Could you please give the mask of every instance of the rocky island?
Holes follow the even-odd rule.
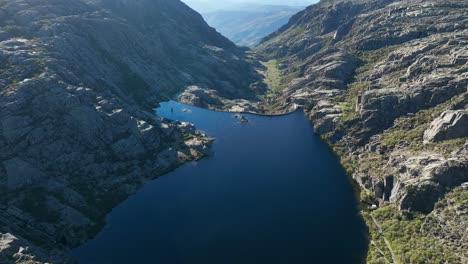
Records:
[[[292,17],[288,24],[266,38],[251,52],[240,49],[207,25],[200,15],[178,0],[90,0],[68,1],[0,0],[0,263],[74,263],[63,253],[94,236],[103,227],[106,213],[140,188],[145,180],[157,177],[187,161],[208,154],[211,140],[187,123],[171,121],[155,116],[150,109],[159,102],[177,97],[179,101],[207,108],[240,112],[285,113],[298,106],[303,109],[318,134],[333,148],[347,172],[356,181],[363,204],[377,205],[372,212],[363,206],[362,215],[370,230],[367,263],[466,263],[468,259],[468,47],[468,3],[463,0],[398,1],[394,0],[323,0]],[[271,76],[264,83],[261,72]]]

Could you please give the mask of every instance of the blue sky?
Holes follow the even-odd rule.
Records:
[[[280,5],[301,6],[307,6],[312,4],[318,2],[318,0],[287,0],[289,1],[281,0],[221,0],[181,0],[196,10],[200,12],[207,12],[219,9],[230,9],[232,6],[249,4],[248,5]]]

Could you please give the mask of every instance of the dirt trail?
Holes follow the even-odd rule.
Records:
[[[386,245],[386,246],[390,252],[391,253],[392,261],[393,264],[399,264],[399,262],[397,260],[396,256],[393,251],[391,245],[388,240],[387,240],[381,227],[375,218],[371,215],[370,215],[374,223],[377,227],[379,232],[383,238]]]

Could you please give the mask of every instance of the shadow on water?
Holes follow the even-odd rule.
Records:
[[[353,188],[335,156],[319,138],[313,134],[312,127],[300,110],[288,115],[276,117],[245,115],[250,122],[241,122],[230,113],[215,112],[173,102],[165,102],[156,110],[158,115],[171,119],[192,122],[201,130],[216,138],[213,155],[197,162],[190,162],[163,177],[147,183],[143,189],[113,210],[107,218],[107,225],[96,238],[71,252],[82,263],[109,263],[212,264],[250,264],[363,263],[367,249],[366,227],[358,213],[358,205],[353,192]]]

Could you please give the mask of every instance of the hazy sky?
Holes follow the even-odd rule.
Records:
[[[286,0],[288,1],[282,0],[181,0],[190,6],[194,9],[200,12],[207,12],[219,9],[230,9],[232,6],[248,4],[250,5],[254,4],[255,5],[279,5],[302,6],[307,6],[312,4],[318,2],[318,0]]]

